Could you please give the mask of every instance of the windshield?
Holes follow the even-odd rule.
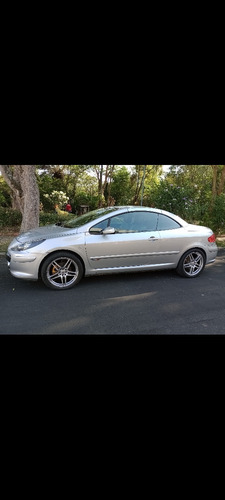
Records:
[[[91,222],[99,217],[106,215],[118,209],[115,207],[106,207],[108,208],[104,208],[92,211],[85,214],[77,217],[63,224],[63,227],[70,228],[77,228],[82,226]]]

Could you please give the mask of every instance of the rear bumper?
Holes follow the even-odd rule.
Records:
[[[218,247],[215,245],[214,247],[209,249],[208,251],[207,260],[206,264],[213,263],[216,259],[218,252]]]
[[[207,261],[207,265],[212,263],[215,262],[216,259],[215,258],[211,260],[209,260]]]

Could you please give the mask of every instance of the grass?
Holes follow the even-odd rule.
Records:
[[[222,239],[222,237],[218,237],[216,240],[217,246],[220,248],[224,248],[225,246],[225,234]]]
[[[0,252],[3,253],[1,252],[5,253],[7,250],[9,244],[12,240],[13,238],[19,234],[20,227],[14,226],[16,227],[0,228]]]
[[[0,240],[0,253],[4,252],[5,253],[8,247],[10,241],[4,241]]]

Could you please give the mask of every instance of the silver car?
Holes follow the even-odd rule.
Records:
[[[189,278],[195,278],[202,272],[206,264],[214,262],[218,252],[215,236],[212,230],[206,227],[189,224],[174,214],[161,210],[153,208],[130,206],[110,207],[96,210],[66,222],[62,225],[47,226],[35,229],[20,235],[10,243],[7,253],[8,266],[12,275],[17,278],[37,280],[40,276],[46,286],[55,290],[63,290],[68,289],[79,283],[82,277],[110,273],[167,269],[176,269],[181,276]]]

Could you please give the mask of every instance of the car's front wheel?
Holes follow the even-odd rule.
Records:
[[[204,269],[206,260],[205,255],[200,249],[191,249],[184,254],[180,260],[177,269],[178,274],[184,277],[191,278],[197,277],[203,270]]]
[[[46,286],[52,289],[57,290],[63,290],[71,288],[80,282],[84,272],[82,264],[76,256],[69,252],[58,252],[48,257],[43,264],[41,271],[41,276],[42,280]]]

